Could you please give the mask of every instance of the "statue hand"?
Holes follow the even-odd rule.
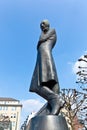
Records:
[[[37,47],[37,51],[39,47],[43,42],[47,41],[47,39],[46,39],[40,39],[38,42]]]

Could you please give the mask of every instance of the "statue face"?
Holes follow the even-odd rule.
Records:
[[[41,30],[46,33],[49,29],[49,23],[48,23],[44,21],[42,21],[40,25]]]

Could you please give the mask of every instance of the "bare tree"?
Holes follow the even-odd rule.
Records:
[[[77,83],[79,88],[81,88],[81,91],[85,93],[85,97],[83,97],[87,99],[87,95],[86,97],[87,91],[87,54],[82,57],[83,58],[78,59],[79,64],[78,68],[79,70],[76,74],[78,78],[77,79],[76,83]],[[86,100],[81,111],[82,111],[80,115],[81,122],[85,124],[84,125],[87,130],[87,105],[85,107],[85,104],[87,104],[87,101],[87,100]],[[83,61],[83,65],[82,63]],[[83,121],[84,119],[84,122]]]
[[[86,108],[87,106],[87,94],[83,93],[84,92],[79,92],[75,89],[63,89],[62,88],[61,93],[64,98],[64,99],[66,102],[64,109],[64,111],[62,110],[63,115],[66,117],[68,123],[72,130],[75,130],[76,127],[80,128],[78,127],[81,127],[77,124],[79,124],[76,120],[77,117],[79,122],[84,121],[84,119],[87,115],[86,116],[86,111],[84,113],[84,109],[85,110],[87,110]],[[83,119],[82,117],[83,117],[84,117]],[[82,125],[84,125],[83,123]]]
[[[8,129],[9,127],[9,130],[13,130],[11,129],[11,125],[10,118],[8,116],[0,115],[0,130]]]
[[[87,55],[84,55],[83,58],[78,59],[79,64],[78,69],[80,70],[76,73],[77,77],[78,77],[76,82],[81,89],[85,92],[87,93]],[[84,64],[83,65],[81,64],[83,61]]]

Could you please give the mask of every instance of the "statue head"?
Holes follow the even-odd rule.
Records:
[[[43,32],[47,32],[49,29],[50,25],[48,20],[44,20],[40,23],[40,27]]]

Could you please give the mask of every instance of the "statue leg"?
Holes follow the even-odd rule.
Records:
[[[56,83],[51,89],[54,93],[59,94],[60,92],[60,90],[59,83]]]
[[[64,105],[65,101],[62,100],[59,95],[54,92],[49,88],[45,86],[42,86],[38,88],[37,94],[38,94],[43,97],[43,98],[47,100],[51,107],[51,111],[50,114],[54,115],[58,115],[60,111],[60,110]]]

